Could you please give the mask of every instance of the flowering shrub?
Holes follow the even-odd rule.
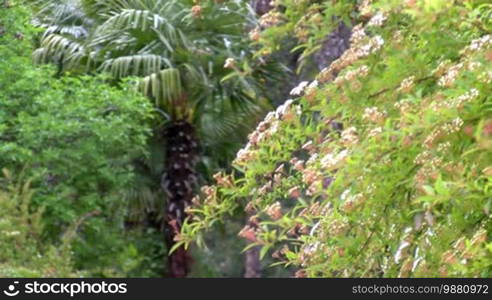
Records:
[[[241,207],[254,216],[238,234],[253,246],[261,245],[261,256],[272,255],[280,265],[298,267],[297,276],[377,277],[444,276],[471,276],[488,277],[492,275],[491,209],[492,201],[492,33],[490,20],[481,16],[492,13],[492,5],[484,1],[332,1],[328,4],[318,4],[311,1],[274,1],[277,8],[262,16],[261,27],[254,29],[254,40],[263,46],[262,55],[274,50],[279,33],[298,32],[300,42],[310,41],[313,45],[334,26],[334,16],[354,22],[350,47],[341,57],[319,73],[314,81],[302,83],[290,93],[295,97],[267,116],[250,135],[248,144],[238,153],[232,174],[216,174],[217,185],[202,187],[202,197],[196,197],[188,211],[191,215],[178,238],[180,244],[203,243],[203,233]],[[313,26],[303,26],[308,11],[317,18]],[[309,55],[309,45],[304,45],[304,57]],[[316,26],[332,22],[332,26]]]

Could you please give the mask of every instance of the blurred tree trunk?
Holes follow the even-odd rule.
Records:
[[[167,127],[165,131],[165,138],[167,142],[166,155],[166,172],[163,177],[162,185],[163,189],[167,196],[165,215],[164,233],[168,251],[175,245],[175,238],[179,233],[186,216],[185,209],[190,204],[194,194],[194,188],[197,182],[195,167],[198,157],[198,141],[195,128],[191,124],[186,121],[181,120],[174,122]],[[186,277],[190,270],[192,259],[188,252],[183,247],[179,247],[172,254],[168,256],[168,269],[170,277]]]
[[[250,4],[251,6],[257,14],[261,16],[262,15],[268,12],[272,9],[273,9],[273,6],[271,6],[271,0],[251,0]]]
[[[245,272],[244,277],[247,278],[260,278],[261,276],[261,271],[260,252],[260,248],[259,246],[248,249],[245,253]],[[250,221],[250,219],[251,215],[249,214],[248,213],[247,220],[247,224],[250,226],[254,227],[257,225]]]
[[[341,57],[344,52],[349,48],[351,35],[352,35],[351,28],[344,23],[345,22],[340,22],[338,26],[330,33],[326,36],[319,51],[314,54],[314,59],[319,70],[329,66],[332,62]]]
[[[260,278],[261,276],[261,266],[259,254],[260,250],[261,249],[257,246],[250,249],[246,251],[245,256],[245,273],[244,277],[247,278]]]

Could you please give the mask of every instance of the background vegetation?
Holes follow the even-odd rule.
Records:
[[[133,240],[132,233],[125,231],[124,221],[129,212],[121,191],[133,181],[135,173],[132,160],[147,155],[146,144],[150,134],[151,106],[147,100],[124,87],[119,88],[110,86],[100,77],[65,77],[59,80],[54,78],[55,71],[50,67],[34,67],[31,62],[32,39],[36,32],[28,25],[30,16],[23,6],[16,5],[8,8],[2,7],[1,16],[3,33],[0,39],[0,67],[2,71],[0,78],[0,97],[1,167],[11,175],[5,179],[6,190],[2,195],[3,209],[2,224],[8,227],[2,229],[2,238],[13,234],[11,242],[2,240],[2,255],[19,256],[15,261],[20,263],[34,275],[39,271],[37,267],[28,265],[30,260],[22,261],[28,256],[35,260],[37,251],[42,257],[48,243],[54,249],[63,243],[61,237],[73,230],[77,235],[70,244],[76,254],[72,261],[70,250],[64,258],[51,254],[57,261],[45,263],[56,265],[59,259],[70,260],[79,269],[90,269],[93,274],[113,276],[126,274],[146,259],[139,255],[139,248],[146,252],[145,243],[146,237],[137,243]],[[6,188],[12,185],[22,190]],[[10,261],[8,256],[1,262]],[[29,218],[38,218],[31,223]],[[21,237],[16,242],[16,233]],[[52,275],[61,274],[54,271]]]
[[[0,5],[0,166],[3,170],[0,189],[0,276],[58,277],[67,276],[178,276],[168,255],[185,246],[193,263],[180,268],[193,277],[241,276],[354,277],[490,277],[492,272],[491,212],[492,204],[492,4],[488,0],[450,1],[432,0],[318,1],[304,0],[246,1],[70,0],[29,2],[9,0]],[[197,159],[185,174],[192,188],[169,190],[183,173],[172,173],[173,166],[191,162],[169,153],[173,147],[192,149],[192,141],[201,146],[190,152],[180,151]],[[184,122],[193,128],[193,138],[175,143]],[[180,212],[169,208],[171,202],[179,203]]]

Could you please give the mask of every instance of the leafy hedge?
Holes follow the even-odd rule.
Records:
[[[73,263],[77,269],[90,270],[91,276],[116,276],[127,275],[152,255],[139,253],[153,251],[147,237],[125,231],[124,224],[128,206],[122,191],[134,183],[133,159],[146,156],[147,139],[151,132],[149,122],[152,117],[152,106],[147,99],[139,96],[127,86],[117,87],[111,86],[101,77],[73,77],[55,78],[55,69],[48,67],[36,67],[31,63],[32,41],[36,32],[29,24],[30,15],[27,6],[18,1],[8,1],[0,5],[0,127],[0,168],[5,168],[16,178],[21,177],[23,181],[9,180],[0,185],[5,190],[0,196],[1,209],[0,230],[0,274],[7,276],[67,276],[71,271],[45,270],[39,265],[45,257],[45,264],[70,270]],[[25,181],[29,182],[29,199],[17,204],[20,195],[10,191],[9,185],[23,185]],[[52,249],[65,243],[71,249],[62,256]],[[148,267],[135,273],[141,276],[156,276]],[[61,240],[72,230],[77,233],[68,243]],[[29,220],[42,211],[34,223]],[[24,271],[15,271],[20,264]],[[20,238],[9,238],[13,233]]]
[[[315,81],[301,83],[291,94],[296,97],[269,114],[249,138],[249,142],[238,154],[234,164],[237,171],[232,174],[216,174],[216,186],[206,186],[188,210],[192,216],[184,227],[180,239],[181,244],[203,243],[205,231],[242,208],[254,215],[238,235],[249,241],[251,246],[260,245],[262,256],[273,255],[281,266],[298,266],[297,276],[378,277],[492,276],[491,212],[492,200],[492,27],[492,5],[487,1],[327,1],[323,5],[313,1],[275,0],[276,8],[262,18],[264,26],[254,29],[253,39],[262,47],[258,55],[267,55],[280,47],[279,36],[303,32],[300,48],[306,60],[339,19],[353,24],[351,46],[341,57],[319,73]],[[305,17],[315,15],[319,22],[306,22]]]

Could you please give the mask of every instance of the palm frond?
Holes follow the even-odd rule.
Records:
[[[135,46],[140,39],[144,39],[150,35],[155,37],[154,41],[159,41],[167,51],[172,52],[177,47],[185,44],[183,37],[179,30],[174,26],[171,21],[160,15],[147,10],[129,9],[123,9],[123,10],[111,16],[94,31],[94,36],[91,40],[90,47],[99,47],[103,44],[109,51],[123,47],[127,44],[134,52]]]
[[[64,36],[57,34],[51,34],[44,37],[41,42],[41,47],[33,52],[33,58],[35,63],[46,63],[55,56],[62,57],[66,60],[76,54],[83,52],[84,48],[81,44]]]
[[[178,3],[178,1],[172,0],[97,0],[92,4],[90,5],[93,10],[97,9],[99,14],[108,15],[112,15],[121,11],[125,9],[133,9],[146,10],[155,12],[159,14],[169,12],[170,10],[174,10]]]
[[[36,15],[35,20],[38,26],[47,27],[55,25],[60,27],[67,26],[82,26],[86,28],[90,27],[93,23],[93,20],[87,16],[82,8],[80,0],[40,0],[35,2],[40,6],[40,8]]]
[[[44,33],[43,34],[43,38],[49,35],[53,34],[68,35],[74,38],[75,39],[82,39],[88,36],[89,32],[88,31],[84,26],[74,25],[52,25],[48,27],[47,27]]]
[[[76,66],[96,67],[98,71],[110,73],[115,80],[130,76],[146,77],[139,79],[138,88],[142,93],[156,102],[157,107],[168,113],[172,118],[176,117],[175,112],[188,110],[184,115],[199,123],[201,113],[210,109],[208,104],[220,106],[222,101],[230,102],[230,107],[245,113],[255,101],[261,86],[249,75],[254,75],[248,62],[249,53],[245,48],[243,21],[248,13],[245,5],[238,0],[219,4],[212,3],[203,6],[206,11],[201,18],[190,18],[190,8],[193,1],[173,0],[46,0],[50,5],[45,6],[59,9],[54,16],[46,19],[61,22],[48,26],[39,49],[33,55],[36,61],[42,62],[63,60],[63,67]],[[239,76],[226,77],[232,70],[224,69],[224,60],[232,57],[241,63]],[[78,16],[93,20],[95,25],[89,28],[86,34],[82,25],[63,22],[77,18],[62,16]],[[213,131],[227,134],[226,130],[217,128]],[[82,11],[72,13],[76,8]],[[229,121],[222,122],[227,125]]]
[[[168,68],[145,77],[139,82],[138,88],[144,95],[155,100],[157,106],[169,108],[172,104],[183,96],[183,91],[180,71],[176,68]]]
[[[128,76],[146,76],[155,73],[159,72],[163,68],[166,63],[164,58],[160,56],[151,54],[136,54],[138,55],[123,56],[113,59],[105,60],[99,68],[99,70],[103,72],[107,72],[111,73],[113,77],[118,78],[122,78]],[[167,67],[171,67],[169,64]]]
[[[134,29],[138,29],[142,31],[146,31],[154,29],[159,30],[165,29],[167,34],[170,35],[175,34],[174,28],[169,20],[158,14],[152,12],[148,10],[128,9],[124,9],[117,13],[112,16],[101,25],[98,30],[104,31],[117,29],[121,30]]]

